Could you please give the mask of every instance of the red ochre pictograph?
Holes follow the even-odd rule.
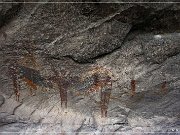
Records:
[[[91,70],[84,74],[86,75],[82,76],[82,80],[85,80],[83,79],[89,76],[93,77],[94,81],[93,85],[88,89],[87,89],[86,93],[88,93],[100,91],[100,96],[101,94],[100,101],[101,117],[107,117],[107,114],[108,106],[111,94],[112,88],[112,82],[114,77],[111,71],[103,67],[97,66],[98,67],[93,67]]]

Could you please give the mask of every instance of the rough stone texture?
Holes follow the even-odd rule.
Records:
[[[0,6],[0,94],[0,132],[11,134],[41,134],[45,133],[54,134],[77,134],[81,133],[94,134],[133,134],[131,133],[144,134],[150,133],[159,134],[179,134],[180,130],[180,31],[180,5],[176,3],[128,3],[124,4],[115,2],[123,2],[115,0],[114,3],[31,3],[26,4],[14,3],[1,3]],[[114,76],[114,80],[109,103],[107,117],[101,117],[100,98],[101,94],[100,90],[96,92],[86,93],[87,89],[96,81],[90,76],[86,76],[89,70],[98,65],[104,67],[112,72]],[[13,82],[12,74],[8,70],[13,64],[17,64],[17,75],[20,86],[20,97],[19,102],[15,101],[16,97],[14,90],[16,85]],[[61,105],[60,90],[64,87],[67,91],[67,108]],[[135,94],[132,98],[131,84],[131,80],[136,80],[136,89]],[[28,69],[35,72],[28,77]],[[32,78],[41,78],[41,80],[33,80]],[[29,93],[33,87],[32,94]],[[25,74],[21,73],[22,69]],[[81,78],[85,76],[84,80]]]

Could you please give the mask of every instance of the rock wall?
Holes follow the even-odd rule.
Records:
[[[148,3],[149,1],[127,3],[123,3],[119,0],[111,1],[59,1],[59,3],[51,1],[28,1],[22,2],[8,1],[1,1],[0,6],[0,75],[0,133],[27,133],[34,134],[53,133],[76,134],[81,133],[94,134],[119,134],[130,134],[134,133],[143,134],[150,133],[159,134],[163,133],[167,134],[172,133],[178,134],[180,127],[179,123],[180,101],[180,39],[180,7],[178,3],[167,3],[167,1],[160,1],[163,3]]]

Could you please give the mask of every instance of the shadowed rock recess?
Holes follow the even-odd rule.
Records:
[[[158,0],[162,3],[148,3],[148,0],[126,2],[122,0],[105,1],[101,0],[77,1],[61,1],[54,3],[50,0],[44,1],[24,0],[23,2],[12,0],[1,0],[0,3],[0,134],[86,134],[174,134],[180,134],[180,4],[176,1]]]

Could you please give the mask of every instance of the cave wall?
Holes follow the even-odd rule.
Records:
[[[34,130],[33,132],[37,132],[38,128],[45,132],[53,122],[57,124],[53,126],[55,132],[116,132],[166,132],[179,131],[180,93],[179,89],[180,83],[180,47],[179,43],[180,39],[180,7],[178,3],[117,3],[123,1],[114,1],[111,3],[104,3],[110,1],[78,1],[71,3],[64,2],[60,3],[54,3],[50,1],[36,3],[1,3],[0,10],[0,74],[0,111],[1,123],[0,132],[7,131],[27,132]],[[95,87],[97,91],[93,91],[87,92],[95,82],[94,76],[88,76],[87,73],[97,67],[101,67],[112,74],[112,88],[107,106],[107,117],[102,117],[102,92],[107,86],[103,86],[102,90]],[[62,102],[67,99],[67,107],[62,107]],[[132,80],[135,80],[135,92],[132,87]],[[104,70],[102,73],[98,70],[97,74],[104,75]],[[19,101],[16,101],[17,96],[20,92]],[[14,91],[20,87],[20,91]],[[15,81],[18,85],[13,82],[13,76]]]

